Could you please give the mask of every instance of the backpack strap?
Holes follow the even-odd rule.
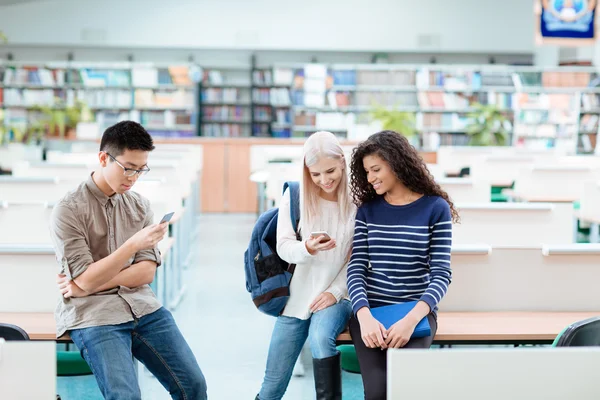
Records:
[[[290,213],[292,225],[298,237],[298,226],[300,218],[300,196],[299,192],[300,190],[299,186],[299,182],[290,181],[284,183],[283,188],[283,192],[289,188],[290,200]]]

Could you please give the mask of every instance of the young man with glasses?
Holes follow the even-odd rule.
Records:
[[[140,124],[125,120],[109,128],[103,133],[99,154],[99,167],[80,185],[60,200],[53,210],[50,226],[54,246],[60,269],[57,282],[62,295],[56,307],[57,338],[68,332],[92,370],[105,399],[141,399],[134,359],[138,359],[153,373],[174,399],[207,399],[205,379],[191,350],[178,328],[170,312],[161,306],[149,286],[161,261],[157,245],[167,231],[167,224],[154,225],[149,200],[130,190],[139,177],[149,171],[147,163],[149,152],[154,149],[152,138]]]

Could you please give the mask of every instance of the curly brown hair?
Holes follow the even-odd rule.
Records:
[[[371,184],[367,180],[367,175],[364,169],[363,162],[364,157],[375,154],[387,162],[399,180],[410,190],[417,193],[433,196],[440,196],[449,204],[453,222],[457,223],[460,219],[458,213],[448,195],[436,182],[426,166],[426,164],[415,149],[404,136],[393,131],[385,130],[372,135],[353,150],[350,166],[351,172],[351,189],[355,204],[359,206],[374,199],[378,196]]]

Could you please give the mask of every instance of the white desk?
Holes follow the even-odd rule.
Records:
[[[439,349],[434,351],[428,350],[388,350],[387,398],[390,400],[403,399],[438,400],[442,399],[481,400],[529,400],[533,399],[554,400],[576,399],[581,400],[597,400],[600,392],[600,381],[598,375],[600,368],[600,348],[519,348],[515,349]]]
[[[56,344],[52,342],[11,341],[0,343],[0,399],[11,400],[56,400]]]

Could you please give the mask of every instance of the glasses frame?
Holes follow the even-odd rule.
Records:
[[[128,177],[132,177],[136,175],[138,175],[138,177],[142,177],[150,171],[150,168],[147,167],[139,170],[123,166],[117,159],[107,152],[105,152],[113,161],[123,169],[123,172],[124,176]]]

